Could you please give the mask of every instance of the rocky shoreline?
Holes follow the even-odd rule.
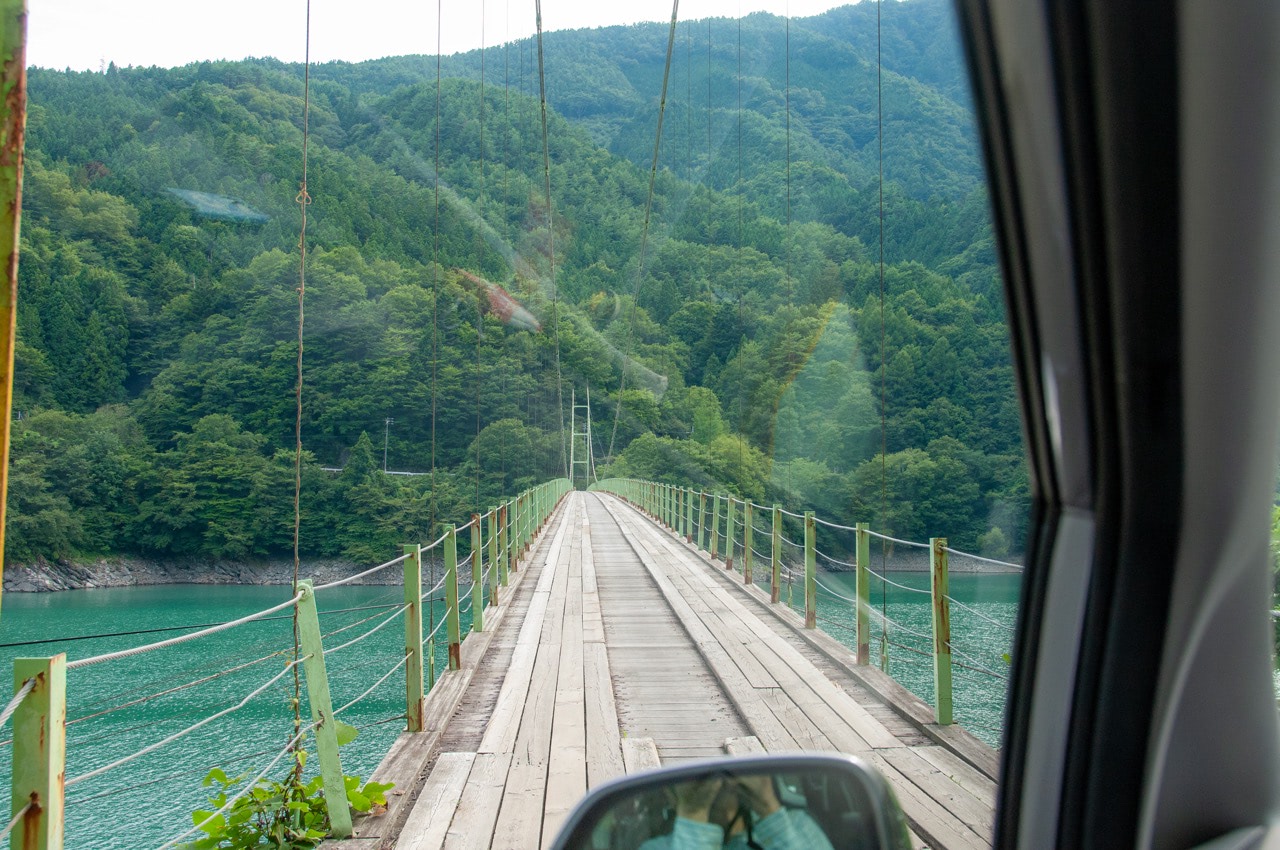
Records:
[[[241,585],[286,585],[292,582],[293,568],[291,559],[249,562],[194,558],[159,561],[126,556],[110,556],[84,561],[38,561],[31,564],[6,564],[3,585],[4,592],[32,593],[82,589],[175,584]],[[307,561],[302,562],[300,574],[320,584],[356,574],[369,566],[340,561]],[[369,585],[399,585],[403,579],[399,567],[392,567],[353,583]]]

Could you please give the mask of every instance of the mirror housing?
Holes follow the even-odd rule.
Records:
[[[830,754],[795,754],[719,758],[643,772],[611,781],[590,792],[570,814],[550,850],[695,850],[724,847],[770,850],[907,850],[911,847],[906,819],[887,781],[872,767],[856,757]]]

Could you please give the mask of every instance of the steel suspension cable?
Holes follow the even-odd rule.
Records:
[[[558,292],[555,265],[555,231],[552,202],[549,154],[549,145],[541,0],[535,0],[537,37],[539,93],[540,97],[543,152],[543,162],[549,254],[549,267],[552,296],[552,316],[555,353],[557,404],[561,450],[560,460],[564,477],[569,478],[567,445],[565,435],[563,401],[563,385],[560,352]]]
[[[643,284],[653,201],[659,160],[670,70],[676,34],[679,0],[673,0],[673,4],[668,37],[654,146],[650,170],[642,232],[638,271],[629,307],[628,340],[634,342],[635,315],[640,291]],[[625,351],[622,363],[618,397],[608,452],[609,458],[613,456],[626,381],[627,367]]]

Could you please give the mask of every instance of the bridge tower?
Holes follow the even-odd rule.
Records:
[[[579,476],[578,467],[583,467],[582,480],[588,484],[596,480],[591,422],[590,397],[589,384],[586,389],[586,401],[580,405],[576,400],[576,388],[571,390],[571,416],[570,463],[570,480],[574,487],[578,486]]]

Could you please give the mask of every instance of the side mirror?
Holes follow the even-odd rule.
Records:
[[[724,847],[748,850],[910,850],[907,822],[887,781],[872,767],[854,757],[815,754],[723,758],[656,770],[614,780],[590,792],[570,814],[551,850],[711,850]]]

